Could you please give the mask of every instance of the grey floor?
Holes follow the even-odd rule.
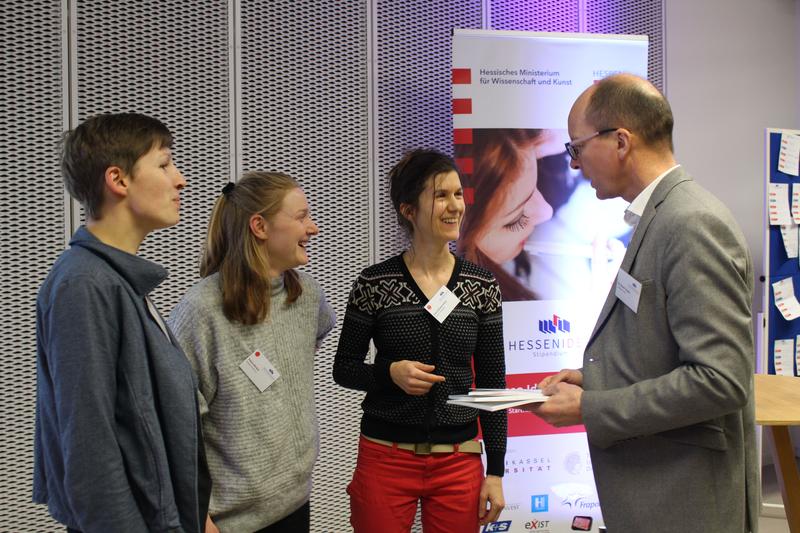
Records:
[[[781,504],[782,500],[779,488],[776,479],[774,465],[765,465],[762,470],[762,498],[765,503],[770,503]],[[778,518],[762,516],[759,520],[759,533],[789,533],[788,525],[785,518]]]
[[[760,517],[759,522],[759,533],[790,533],[786,519],[764,517]]]

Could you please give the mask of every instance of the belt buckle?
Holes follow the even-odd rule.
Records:
[[[431,442],[423,442],[421,443],[414,443],[414,453],[418,455],[427,455],[431,454]]]

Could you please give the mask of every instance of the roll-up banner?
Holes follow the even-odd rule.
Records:
[[[541,379],[564,368],[580,368],[583,349],[622,260],[632,230],[622,218],[627,204],[621,199],[598,201],[589,182],[571,167],[566,151],[568,111],[579,94],[593,83],[613,73],[628,72],[647,77],[647,36],[454,30],[452,62],[454,151],[462,176],[467,208],[458,244],[459,252],[493,272],[499,281],[503,297],[505,355],[508,387],[533,388]],[[583,425],[555,429],[526,411],[510,409],[508,414],[509,426],[504,485],[506,506],[498,522],[483,526],[482,532],[545,532],[598,531],[603,524]]]

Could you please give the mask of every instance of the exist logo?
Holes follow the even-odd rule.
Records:
[[[549,527],[549,520],[532,520],[525,523],[525,530],[541,531]]]
[[[492,522],[485,525],[481,533],[485,533],[506,532],[511,531],[511,527],[512,521],[500,521],[496,522]]]
[[[538,512],[547,512],[549,507],[548,502],[548,495],[531,495],[531,511],[535,513]]]
[[[570,322],[554,314],[552,320],[539,320],[539,331],[546,334],[554,334],[558,332],[566,333],[570,332]]]

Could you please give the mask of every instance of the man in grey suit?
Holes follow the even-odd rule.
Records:
[[[746,242],[731,213],[714,196],[698,185],[674,160],[672,142],[673,117],[668,102],[651,83],[631,75],[613,75],[585,90],[572,106],[568,121],[572,167],[583,171],[600,199],[619,197],[631,202],[625,217],[635,229],[617,277],[585,349],[582,370],[563,370],[540,383],[550,400],[529,409],[554,426],[585,424],[602,513],[609,533],[672,532],[733,533],[756,532],[760,488],[755,453],[753,393],[754,348],[751,329],[752,265]]]

